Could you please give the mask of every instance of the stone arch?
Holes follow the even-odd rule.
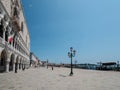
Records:
[[[10,59],[9,67],[9,71],[13,71],[13,70],[14,66],[13,68],[15,56],[14,54],[11,54]]]
[[[0,72],[4,72],[6,69],[7,56],[7,53],[5,49],[3,49],[2,53],[1,51],[0,64]]]

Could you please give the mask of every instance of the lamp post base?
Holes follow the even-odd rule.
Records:
[[[71,76],[73,75],[73,72],[72,72],[68,75]]]

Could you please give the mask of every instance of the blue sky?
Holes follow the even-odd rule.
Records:
[[[26,19],[28,26],[30,34],[31,40],[31,51],[35,53],[40,59],[41,60],[49,60],[49,62],[64,63],[70,63],[70,60],[67,55],[68,51],[71,46],[77,51],[76,55],[73,59],[73,63],[76,59],[78,64],[79,63],[96,63],[100,61],[104,62],[111,61],[120,61],[120,4],[120,0],[22,0],[23,5]]]

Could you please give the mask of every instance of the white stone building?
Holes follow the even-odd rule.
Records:
[[[20,70],[23,68],[28,68],[30,63],[30,58],[29,60],[30,52],[30,37],[29,33],[25,19],[22,7],[21,0],[0,0],[0,72],[5,72],[14,71],[16,68],[18,72]]]
[[[30,66],[33,67],[37,67],[41,65],[42,65],[42,63],[38,58],[32,51],[30,54]]]

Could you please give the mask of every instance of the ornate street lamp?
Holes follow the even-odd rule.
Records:
[[[73,50],[73,47],[70,47],[70,52],[68,52],[68,57],[71,58],[71,69],[70,76],[74,75],[73,74],[73,68],[72,65],[73,67],[72,62],[72,57],[75,57],[76,52],[77,51]]]

